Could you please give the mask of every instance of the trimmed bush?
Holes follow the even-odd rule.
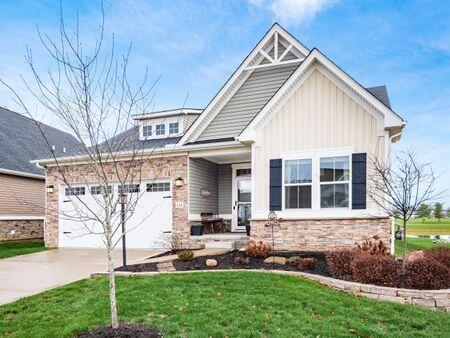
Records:
[[[248,257],[241,257],[239,256],[234,258],[234,262],[235,264],[245,266],[243,265],[248,265],[250,261]]]
[[[268,244],[265,243],[261,241],[257,242],[253,241],[250,241],[250,246],[245,249],[245,253],[250,256],[258,258],[267,258],[273,251],[272,247]]]
[[[331,252],[327,254],[326,258],[329,269],[332,276],[339,278],[350,280],[352,275],[351,263],[356,256],[362,253],[356,249],[341,249],[337,250]]]
[[[406,263],[405,272],[403,278],[406,288],[423,289],[442,289],[450,287],[450,270],[445,265],[434,259],[427,257],[419,259]]]
[[[287,259],[287,263],[294,263],[302,258],[299,256],[292,256]]]
[[[178,253],[178,257],[180,261],[189,261],[194,259],[194,255],[193,251],[189,250],[185,250]]]
[[[352,278],[353,276],[354,281],[367,284],[372,284],[376,285],[394,287],[399,285],[401,273],[401,263],[391,256],[379,255],[376,254],[372,255],[363,255],[355,258],[351,264]]]
[[[302,258],[297,260],[293,263],[296,268],[301,271],[303,271],[310,270],[314,268],[317,261],[315,258]]]
[[[433,259],[439,262],[445,266],[449,269],[450,269],[450,248],[448,247],[433,247],[435,248],[431,248],[424,251],[425,255],[425,257]]]

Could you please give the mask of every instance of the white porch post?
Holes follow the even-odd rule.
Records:
[[[391,255],[394,255],[395,249],[395,217],[391,217],[391,236],[390,247],[390,251]]]

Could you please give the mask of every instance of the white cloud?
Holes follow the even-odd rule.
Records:
[[[318,13],[328,8],[338,1],[336,0],[266,0],[268,1],[260,0],[248,0],[250,4],[257,6],[267,5],[274,14],[277,20],[285,24],[289,24],[298,25],[313,19]]]

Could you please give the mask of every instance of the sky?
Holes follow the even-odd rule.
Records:
[[[393,146],[395,151],[413,149],[423,160],[432,162],[434,170],[439,174],[438,189],[447,191],[442,200],[450,208],[450,80],[450,1],[431,1],[267,0],[181,1],[105,0],[105,37],[109,40],[113,33],[118,50],[125,50],[132,42],[132,55],[130,65],[130,76],[138,81],[148,66],[150,79],[159,79],[154,89],[154,109],[158,110],[182,107],[204,108],[243,59],[276,20],[309,49],[316,47],[365,87],[386,85],[394,111],[403,117],[408,123],[401,140]],[[35,61],[44,72],[52,64],[39,40],[36,27],[54,37],[58,30],[59,1],[40,1],[28,0],[14,1],[0,0],[0,77],[24,96],[27,104],[36,105],[20,79],[20,74],[28,80],[30,72],[24,61],[27,46],[31,49]],[[99,3],[95,1],[63,1],[62,5],[69,28],[74,26],[77,12],[79,17],[81,35],[87,49],[92,45],[99,30],[100,18]],[[20,110],[12,99],[11,93],[4,87],[0,87],[0,105],[15,110]],[[53,125],[52,117],[43,113],[41,119]]]

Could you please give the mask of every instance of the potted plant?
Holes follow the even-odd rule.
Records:
[[[200,223],[191,226],[191,235],[194,236],[202,236],[204,231],[204,225]]]
[[[251,226],[250,225],[246,225],[246,232],[247,236],[251,236],[250,235]]]

